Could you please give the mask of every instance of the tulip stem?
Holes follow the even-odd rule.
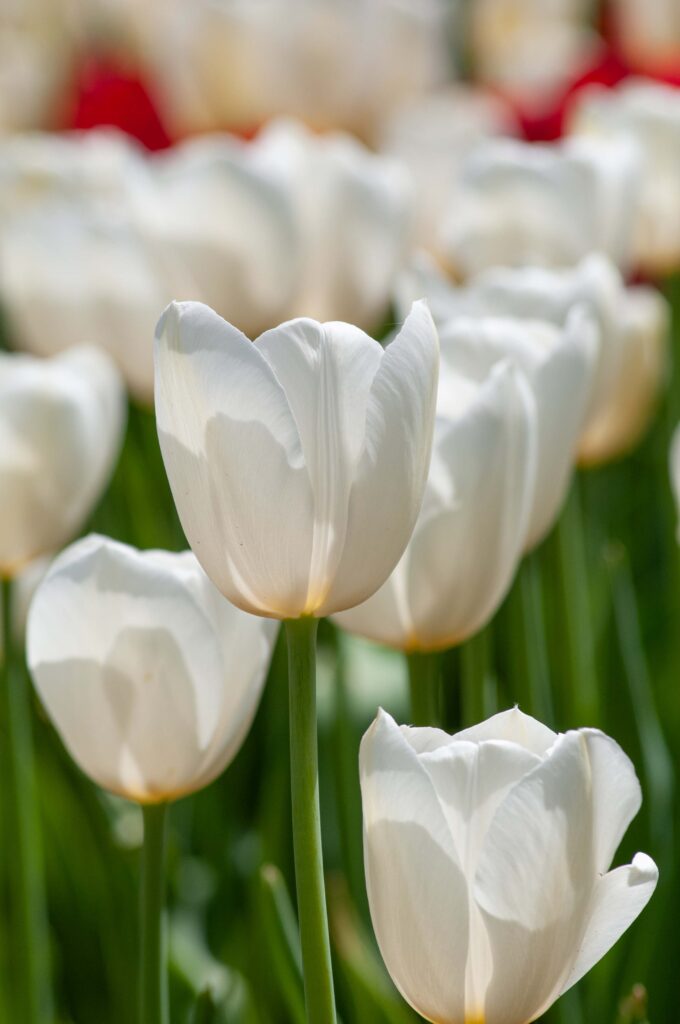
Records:
[[[439,652],[424,652],[414,651],[407,654],[410,692],[411,713],[412,725],[420,727],[438,725],[440,721],[441,705],[440,683],[441,675],[441,656]]]
[[[336,1020],[328,922],[324,882],[319,801],[316,702],[316,639],[318,620],[311,617],[285,621],[288,651],[291,782],[293,841],[307,1024],[333,1024]]]
[[[495,710],[487,711],[487,692],[489,688],[489,639],[485,629],[467,640],[460,648],[461,666],[461,681],[464,727],[469,727],[482,721],[490,715],[495,713]]]
[[[168,803],[143,806],[144,835],[141,862],[140,908],[140,955],[139,1024],[169,1024],[169,1009],[167,971],[165,889],[165,868]]]
[[[539,555],[535,550],[527,555],[520,569],[519,582],[523,624],[525,665],[529,688],[531,712],[548,725],[553,726],[555,721],[555,712],[552,695],[550,670],[548,657],[543,588]]]
[[[584,528],[578,477],[573,480],[572,489],[557,525],[558,554],[564,628],[566,633],[566,651],[568,663],[568,691],[572,700],[572,720],[570,724],[574,727],[596,726],[600,724],[599,692],[595,659],[595,644],[592,618]]]
[[[15,1018],[30,1024],[46,1024],[52,1020],[52,1006],[49,971],[49,945],[40,821],[38,805],[31,720],[30,692],[27,678],[14,651],[12,616],[12,586],[10,580],[2,580],[2,626],[3,650],[0,683],[3,694],[8,764],[7,790],[7,841],[10,845],[11,871],[11,894],[13,921],[13,942],[16,952],[16,977],[21,979],[22,986],[16,995],[20,1003]]]

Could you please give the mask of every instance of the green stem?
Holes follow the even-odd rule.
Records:
[[[407,654],[410,694],[412,725],[417,726],[439,726],[441,711],[441,696],[440,689],[441,667],[441,654],[437,652],[423,652],[415,651]]]
[[[597,726],[600,720],[600,707],[598,683],[595,662],[595,645],[592,618],[584,528],[579,489],[579,480],[575,478],[571,492],[557,526],[557,535],[563,628],[566,634],[566,648],[569,675],[568,691],[572,699],[572,726]]]
[[[334,1024],[336,1017],[323,867],[319,802],[317,725],[316,716],[316,637],[318,621],[310,616],[285,622],[288,651],[292,818],[296,884],[303,967],[306,1011],[309,1024]]]
[[[27,1024],[45,1024],[53,1019],[49,965],[49,945],[40,820],[38,807],[31,720],[30,690],[26,675],[13,648],[12,601],[12,586],[10,580],[2,580],[2,608],[3,652],[0,684],[2,690],[7,729],[8,778],[6,792],[7,796],[8,836],[11,842],[13,941],[17,957],[17,978],[21,979],[18,999],[22,1010],[16,1015]]]
[[[168,803],[143,806],[144,836],[141,863],[140,907],[140,953],[139,1024],[169,1024],[169,1010],[167,972],[165,889],[165,862]]]
[[[521,567],[519,581],[526,671],[532,713],[547,725],[552,726],[555,720],[555,714],[552,695],[549,662],[547,650],[546,627],[544,611],[544,600],[540,564],[537,553],[533,552],[527,555]]]
[[[488,705],[493,703],[487,699],[490,685],[488,637],[485,629],[470,638],[460,647],[463,718],[464,727],[468,727],[483,721],[489,714],[493,714],[495,710],[488,710]]]

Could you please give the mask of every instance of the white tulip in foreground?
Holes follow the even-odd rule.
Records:
[[[453,736],[437,729],[400,727],[382,710],[362,741],[360,758],[366,876],[372,920],[384,961],[402,995],[425,1019],[445,1024],[524,1024],[537,1018],[608,951],[646,905],[656,885],[658,871],[650,857],[638,852],[631,864],[609,871],[614,854],[642,799],[632,763],[615,742],[594,728],[558,735],[515,708]]]
[[[30,609],[27,630],[27,661],[42,701],[75,762],[99,785],[139,803],[167,802],[202,788],[221,773],[237,752],[247,732],[259,700],[277,630],[276,623],[247,615],[227,602],[211,584],[191,553],[142,552],[94,534],[69,547],[55,562],[37,590]]]
[[[481,383],[442,362],[442,376],[433,454],[423,505],[412,537],[400,562],[385,584],[367,601],[334,617],[337,623],[350,631],[407,652],[438,651],[462,642],[486,624],[506,594],[524,548],[534,491],[537,441],[535,403],[524,375],[507,362],[494,368]]]
[[[107,484],[120,447],[125,419],[125,397],[122,381],[110,358],[96,349],[78,347],[47,361],[23,355],[0,353],[0,577],[13,578],[31,560],[59,549],[80,529]]]
[[[321,324],[309,319],[292,320],[252,341],[205,306],[195,303],[172,303],[159,322],[156,340],[156,409],[160,443],[176,506],[188,541],[209,576],[226,597],[244,610],[283,619],[325,615],[359,604],[379,588],[402,556],[419,512],[430,459],[438,373],[438,337],[426,304],[416,303],[398,335],[386,350],[357,328],[343,323]]]

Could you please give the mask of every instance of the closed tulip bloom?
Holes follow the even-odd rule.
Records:
[[[447,415],[449,371],[462,372],[481,382],[494,365],[508,358],[525,373],[535,398],[537,418],[537,470],[525,545],[529,551],[542,540],[554,524],[565,498],[589,406],[598,342],[597,326],[583,307],[574,307],[563,330],[543,321],[486,317],[454,319],[440,329],[441,365],[438,410]]]
[[[487,623],[508,591],[525,544],[534,493],[537,443],[535,402],[523,374],[508,362],[493,368],[481,382],[442,361],[439,409],[432,460],[422,509],[411,539],[399,564],[384,585],[364,603],[334,617],[337,623],[349,631],[409,653],[443,650],[464,641]]]
[[[491,266],[539,266],[553,268],[572,266],[592,251],[606,254],[618,265],[626,265],[631,251],[633,194],[638,182],[639,156],[635,143],[621,139],[617,145],[598,144],[593,140],[539,146],[512,140],[491,140],[479,146],[467,160],[461,172],[457,194],[448,211],[442,226],[441,246],[448,263],[456,275],[464,279]]]
[[[351,325],[295,319],[261,335],[254,343],[208,308],[196,303],[171,304],[159,322],[156,339],[156,412],[161,448],[177,509],[189,543],[209,576],[226,597],[245,610],[282,619],[325,615],[357,604],[379,588],[397,563],[411,534],[421,503],[430,457],[438,373],[438,337],[426,304],[417,302],[397,337],[386,349]]]
[[[652,74],[667,71],[672,74],[677,72],[680,55],[680,9],[675,0],[613,0],[612,11],[617,41],[621,46],[629,62],[637,69]]]
[[[582,465],[600,464],[625,455],[636,446],[649,426],[667,377],[670,366],[670,308],[666,299],[654,288],[636,285],[626,290],[620,312],[623,333],[622,360],[611,391],[581,440],[579,458]]]
[[[654,861],[639,852],[630,864],[609,871],[614,854],[642,799],[632,763],[614,741],[594,728],[557,734],[515,708],[452,736],[438,729],[400,727],[382,710],[362,740],[360,758],[366,876],[373,925],[385,964],[401,994],[422,1017],[442,1024],[526,1024],[538,1017],[602,958],[640,913],[654,892],[658,874]]]
[[[120,448],[125,420],[125,400],[122,381],[109,357],[93,348],[74,349],[50,360],[39,360],[28,356],[0,353],[0,577],[13,578],[29,561],[62,548],[82,526],[108,482]]]
[[[592,87],[584,91],[573,116],[572,130],[578,134],[615,144],[621,141],[632,141],[639,149],[641,163],[639,188],[634,197],[633,211],[634,215],[633,255],[637,265],[649,274],[667,274],[680,267],[680,180],[678,174],[680,159],[680,94],[677,88],[644,80],[628,79],[615,90]]]
[[[338,132],[319,136],[292,120],[280,120],[266,128],[253,146],[255,160],[282,184],[293,206],[301,253],[299,283],[293,299],[293,313],[323,320],[346,320],[369,330],[381,326],[389,306],[390,293],[397,271],[401,269],[411,242],[414,225],[414,196],[410,176],[398,160],[373,153],[353,137]]]
[[[36,593],[28,616],[27,643],[28,664],[41,700],[72,757],[84,772],[106,789],[140,803],[168,802],[201,788],[220,774],[237,752],[249,728],[259,700],[276,635],[276,623],[249,616],[229,604],[214,588],[191,553],[143,552],[93,534],[68,548],[54,563]]]

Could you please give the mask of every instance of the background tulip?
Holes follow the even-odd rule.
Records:
[[[447,384],[449,369],[465,373],[478,380],[483,379],[492,365],[509,358],[525,373],[535,398],[537,421],[537,468],[524,549],[530,550],[542,540],[553,525],[564,501],[589,405],[598,340],[597,328],[583,306],[573,309],[562,331],[544,322],[484,317],[476,319],[462,317],[451,321],[440,330],[442,364],[438,409],[446,415],[448,398]]]
[[[582,438],[579,451],[579,460],[582,465],[600,464],[621,456],[636,446],[647,429],[668,376],[669,364],[670,313],[669,304],[659,292],[649,287],[637,286],[625,290],[619,312],[622,339],[620,361],[605,400],[592,418],[588,429]]]
[[[109,357],[94,349],[80,348],[43,362],[25,355],[0,354],[0,576],[13,577],[32,559],[59,549],[82,525],[109,480],[120,447],[125,419],[124,393],[121,380]]]
[[[525,377],[507,362],[478,379],[466,376],[461,368],[442,363],[435,443],[424,501],[412,538],[399,564],[383,586],[363,604],[335,616],[335,621],[349,631],[408,652],[441,650],[461,642],[481,628],[495,611],[510,585],[524,546],[534,490],[537,436],[535,404]]]
[[[385,350],[354,326],[295,319],[252,342],[204,305],[172,303],[159,322],[156,344],[156,407],[160,444],[177,508],[188,540],[212,580],[229,599],[246,610],[283,619],[308,615],[321,616],[360,603],[382,584],[402,554],[418,514],[427,474],[434,418],[438,364],[438,339],[427,305],[416,303],[397,338]]]
[[[515,708],[451,737],[441,730],[400,727],[382,710],[362,741],[360,763],[364,819],[365,866],[372,919],[385,964],[405,999],[426,1019],[449,1024],[480,1020],[490,1024],[523,1024],[538,1017],[604,955],[643,909],[655,888],[658,872],[651,858],[639,852],[630,865],[608,870],[617,846],[640,805],[640,789],[632,764],[614,741],[593,728],[558,735]]]
[[[191,553],[142,552],[93,534],[68,548],[53,564],[36,593],[30,609],[27,634],[28,661],[40,698],[75,761],[97,784],[139,803],[169,802],[206,785],[222,771],[238,750],[257,707],[277,630],[276,622],[250,616],[231,605],[214,589]]]
[[[635,264],[649,274],[667,274],[680,266],[680,178],[677,171],[680,152],[680,96],[677,88],[644,80],[629,79],[615,90],[592,87],[580,98],[572,118],[572,129],[578,134],[607,140],[614,145],[621,140],[634,142],[638,149],[640,164],[640,185],[632,198],[635,217],[632,247]]]
[[[616,264],[625,265],[631,253],[632,205],[639,172],[639,154],[633,141],[621,140],[618,145],[532,145],[512,140],[489,140],[472,152],[462,168],[458,192],[442,226],[442,251],[455,275],[465,278],[488,267],[534,265],[557,268],[571,266],[592,252],[605,252]]]
[[[407,170],[394,158],[373,153],[354,138],[337,132],[319,136],[293,120],[279,120],[265,128],[254,145],[254,160],[281,184],[293,208],[300,252],[299,279],[292,302],[292,314],[310,316],[320,320],[346,320],[368,330],[381,326],[388,309],[390,293],[396,273],[403,265],[414,228],[414,194]],[[275,263],[280,275],[281,259]],[[333,245],[328,244],[329,235],[333,237]],[[290,252],[282,260],[291,260]]]

